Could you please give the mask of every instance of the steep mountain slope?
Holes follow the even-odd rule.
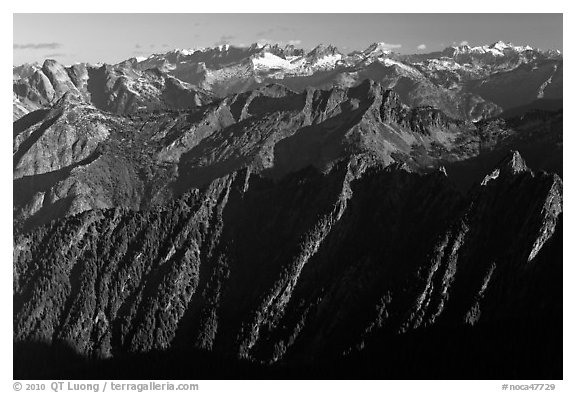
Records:
[[[523,106],[536,100],[545,98],[551,100],[563,98],[562,84],[563,64],[556,61],[548,61],[546,62],[541,62],[537,65],[523,64],[509,71],[505,71],[492,75],[490,79],[486,80],[475,80],[468,83],[466,87],[467,91],[472,92],[496,104],[504,110]]]
[[[402,104],[398,95],[368,80],[358,86],[347,89],[334,88],[326,91],[310,89],[298,94],[279,85],[269,85],[254,91],[231,96],[191,111],[115,116],[85,104],[79,104],[68,94],[50,109],[33,112],[14,122],[14,218],[18,228],[26,229],[58,217],[78,213],[88,209],[121,206],[137,209],[165,202],[193,187],[199,187],[242,168],[276,179],[311,165],[323,171],[329,170],[333,163],[352,154],[369,153],[386,165],[393,162],[404,163],[414,170],[423,171],[446,166],[452,175],[451,163],[464,162],[454,170],[457,180],[460,173],[474,181],[467,167],[473,167],[479,176],[495,163],[483,157],[477,165],[468,161],[481,153],[496,151],[494,158],[509,149],[522,149],[537,168],[561,171],[562,115],[542,114],[517,120],[495,121],[473,124],[455,120],[430,107],[410,108]],[[542,152],[546,145],[546,154],[535,154],[529,152]]]
[[[310,51],[275,44],[178,50],[110,65],[76,64],[68,68],[52,60],[13,68],[13,187],[14,191],[13,286],[14,378],[114,378],[199,379],[242,378],[497,379],[562,379],[562,173],[563,167],[562,54],[499,42],[478,47],[460,46],[428,54],[398,55],[381,42],[347,55],[331,45],[320,45]]]
[[[249,168],[215,180],[202,190],[194,189],[172,203],[139,212],[123,209],[93,210],[43,226],[14,239],[14,342],[64,343],[83,356],[105,358],[162,350],[202,350],[226,358],[296,367],[296,374],[323,362],[345,361],[383,350],[386,340],[402,340],[421,331],[475,332],[503,323],[510,327],[524,328],[523,323],[540,318],[557,321],[562,311],[557,277],[561,264],[558,239],[562,214],[562,182],[558,176],[531,172],[517,152],[509,154],[466,198],[453,189],[443,172],[419,176],[395,165],[386,167],[365,154],[340,161],[325,175],[309,167],[275,182],[253,175]],[[541,378],[555,378],[562,373],[557,360],[561,349],[555,334],[539,335],[532,329],[517,337],[518,346],[539,342],[534,360]],[[398,371],[381,369],[388,361],[385,356],[371,357],[372,369],[366,369],[370,378],[397,378],[410,361],[397,363]],[[478,378],[499,371],[509,378],[527,378],[526,370],[497,371],[489,361],[471,373]],[[494,349],[490,336],[477,343],[462,336],[462,344]],[[426,343],[417,353],[432,357],[433,343]],[[454,362],[453,354],[436,356],[435,363]],[[349,374],[332,375],[341,379],[360,371],[352,368]]]

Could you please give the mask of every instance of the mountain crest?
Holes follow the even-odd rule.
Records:
[[[490,181],[500,178],[512,178],[517,175],[526,172],[531,173],[531,170],[527,166],[524,160],[518,151],[510,151],[500,162],[493,171],[489,174],[485,176],[481,183],[482,186],[486,186]]]
[[[330,56],[341,55],[341,54],[335,46],[331,45],[319,44],[306,55],[307,58],[319,59],[326,56]]]
[[[383,53],[381,54],[391,53],[391,50],[389,49],[389,45],[383,42],[374,42],[367,48],[363,51],[364,55],[368,55],[376,53]]]
[[[516,175],[525,172],[530,172],[530,170],[527,166],[525,161],[522,157],[518,151],[514,150],[509,152],[507,156],[501,161],[498,167],[501,173],[507,173],[512,175]]]

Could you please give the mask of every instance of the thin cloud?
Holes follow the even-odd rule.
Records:
[[[17,44],[13,44],[13,49],[17,50],[28,49],[57,49],[63,46],[59,43],[52,42],[54,43],[39,43]]]
[[[462,41],[461,41],[459,45],[462,46],[470,44],[467,42],[469,41],[464,40]]]
[[[385,49],[387,50],[392,49],[397,49],[402,47],[402,45],[400,44],[391,44],[383,42],[380,42],[379,45]]]
[[[257,33],[257,36],[264,36],[272,34],[275,30],[276,29],[270,28],[264,31],[261,31]]]
[[[262,39],[258,39],[257,43],[261,45],[270,44],[276,43],[272,40],[267,38],[260,38]]]
[[[53,53],[45,55],[46,58],[59,58],[67,56],[66,54],[62,53]]]
[[[136,44],[135,47],[137,49],[141,48],[141,45],[140,44]]]
[[[257,44],[263,45],[267,44],[271,45],[275,45],[276,44],[280,46],[291,45],[297,46],[301,44],[302,42],[301,40],[295,39],[287,41],[278,40],[274,40],[266,38],[262,38],[258,40],[257,39]]]
[[[421,44],[417,46],[417,49],[420,50],[424,50],[428,47],[424,44]]]

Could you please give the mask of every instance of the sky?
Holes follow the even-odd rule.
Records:
[[[227,44],[243,46],[256,42],[286,44],[291,43],[303,48],[310,49],[321,43],[335,45],[344,53],[364,49],[374,42],[384,42],[394,51],[401,53],[424,53],[440,50],[446,47],[466,43],[472,46],[489,44],[500,40],[542,49],[562,49],[563,14],[360,14],[341,13],[337,14],[13,14],[13,65],[42,61],[50,57],[64,64],[80,62],[96,62],[116,63],[131,57],[162,53],[177,48],[184,49]]]

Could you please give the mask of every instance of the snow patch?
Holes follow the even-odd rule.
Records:
[[[401,62],[387,58],[379,58],[378,61],[388,67],[392,66],[396,66],[402,70],[403,70],[408,73],[419,77],[423,75],[418,71],[412,67]]]
[[[295,67],[291,62],[287,60],[268,52],[264,52],[262,55],[253,58],[252,61],[255,68],[274,69],[278,69],[278,68],[290,70],[288,69],[294,69]]]
[[[325,68],[335,66],[337,62],[341,60],[343,55],[339,54],[334,54],[336,55],[327,55],[317,60],[314,64],[315,67],[320,67]]]

